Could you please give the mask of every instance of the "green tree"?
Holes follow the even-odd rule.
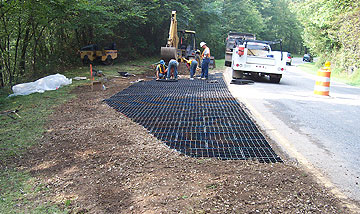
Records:
[[[115,42],[121,59],[127,59],[160,54],[160,47],[165,45],[169,29],[171,10],[177,10],[178,29],[196,30],[197,34],[197,46],[200,41],[205,41],[211,49],[211,53],[217,58],[223,57],[224,53],[226,35],[230,31],[236,31],[254,33],[260,39],[283,39],[287,50],[298,51],[298,47],[301,43],[300,35],[301,29],[289,9],[290,0],[201,0],[197,1],[187,0],[168,1],[163,0],[42,0],[29,0],[25,1],[0,1],[0,65],[4,68],[0,78],[4,82],[11,85],[26,79],[31,76],[37,77],[70,65],[75,65],[80,62],[76,51],[83,46],[91,44],[97,44],[102,47]],[[338,35],[333,32],[328,35]],[[311,38],[311,34],[305,38]],[[350,17],[342,17],[346,19]]]
[[[360,60],[360,55],[357,47],[360,41],[359,36],[360,32],[359,31],[359,2],[354,0],[337,1],[337,0],[307,0],[303,2],[297,2],[296,6],[297,10],[298,18],[302,23],[304,27],[304,31],[303,38],[305,46],[309,48],[311,52],[319,56],[321,65],[326,60],[331,60],[338,69],[345,70],[352,66],[360,67],[359,58]]]

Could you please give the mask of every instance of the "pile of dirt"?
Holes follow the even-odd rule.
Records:
[[[149,134],[147,130],[102,102],[106,98],[129,86],[135,77],[125,79],[116,78],[107,83],[107,91],[92,92],[90,86],[81,86],[72,92],[78,94],[76,98],[58,107],[49,119],[46,132],[39,147],[35,147],[24,156],[21,166],[49,187],[49,195],[40,195],[33,202],[45,201],[65,206],[63,202],[71,200],[67,205],[72,213],[261,213],[349,213],[346,209],[341,207],[340,201],[332,196],[327,190],[317,184],[312,178],[297,167],[289,163],[262,164],[252,161],[225,161],[214,159],[197,159],[188,157],[168,148],[161,142]]]

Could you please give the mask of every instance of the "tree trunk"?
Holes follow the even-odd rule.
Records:
[[[3,88],[5,86],[3,74],[2,65],[0,65],[0,87]]]
[[[37,60],[37,49],[40,39],[41,38],[44,31],[46,27],[47,26],[43,26],[43,27],[40,31],[38,36],[36,39],[36,32],[35,34],[36,29],[34,29],[34,39],[33,56],[32,66],[33,72],[33,76],[37,77],[36,76],[38,75],[36,66]]]
[[[16,76],[15,81],[16,83],[18,79],[18,73],[20,72],[17,72],[18,67],[17,66],[18,52],[19,44],[21,37],[22,31],[23,31],[21,27],[21,21],[19,17],[18,24],[18,34],[16,39],[15,50],[14,59],[13,74]]]
[[[36,39],[34,39],[33,55],[32,63],[32,66],[33,76],[37,77],[35,76],[39,75],[37,74],[36,65],[37,60],[36,56],[37,52],[37,48],[38,40]]]
[[[30,28],[27,28],[25,32],[21,54],[19,66],[20,68],[20,75],[24,75],[26,70],[26,53],[28,45],[30,38],[29,39]]]

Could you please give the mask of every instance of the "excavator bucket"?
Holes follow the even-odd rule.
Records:
[[[177,59],[177,49],[174,47],[161,47],[161,56],[164,61],[167,62],[171,59]]]

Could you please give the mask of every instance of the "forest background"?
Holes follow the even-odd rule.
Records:
[[[74,66],[79,66],[81,62],[78,51],[81,47],[91,44],[102,46],[115,42],[119,53],[119,63],[126,60],[142,58],[152,56],[160,56],[160,47],[165,45],[168,34],[171,10],[177,10],[178,29],[196,30],[197,36],[197,44],[201,41],[205,41],[211,49],[212,55],[219,59],[224,57],[226,35],[230,31],[244,32],[256,34],[257,39],[266,40],[282,39],[284,51],[302,55],[307,52],[319,57],[319,65],[326,60],[332,61],[334,68],[348,75],[357,75],[360,65],[360,53],[359,49],[360,39],[360,3],[356,0],[199,0],[195,1],[187,0],[168,1],[164,0],[0,0],[0,77],[1,87],[12,85]]]

